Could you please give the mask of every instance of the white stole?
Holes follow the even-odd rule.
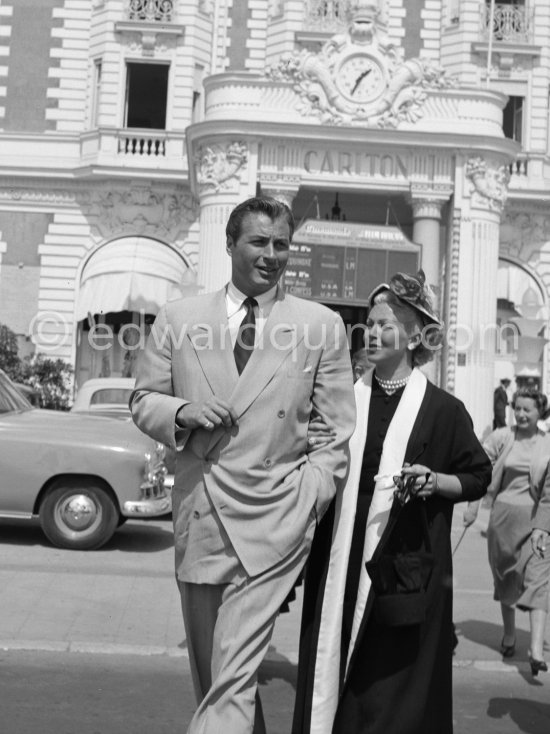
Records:
[[[366,440],[372,384],[372,370],[369,370],[355,385],[357,412],[357,423],[350,441],[350,460],[348,476],[343,492],[337,494],[331,551],[322,607],[314,677],[310,734],[331,734],[339,696],[339,680],[343,607],[343,600],[354,525],[363,455]],[[387,524],[393,500],[393,476],[400,473],[403,466],[405,453],[427,386],[427,379],[421,371],[414,368],[387,432],[372,500],[368,516],[361,571],[346,670],[355,645],[371,584],[364,565],[371,557]]]

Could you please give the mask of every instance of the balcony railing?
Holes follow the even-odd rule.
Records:
[[[118,134],[118,153],[129,156],[162,157],[166,155],[166,135],[163,133],[156,133],[141,131],[131,132],[127,130]]]
[[[529,176],[528,155],[524,153],[520,153],[514,162],[512,162],[509,167],[511,178],[510,184],[513,186],[518,185],[522,183],[526,184]]]
[[[493,40],[501,42],[516,43],[529,43],[531,39],[533,23],[533,16],[525,6],[520,6],[504,4],[496,4],[492,26]],[[491,18],[490,5],[483,5],[482,12],[482,28],[485,38],[488,39],[491,34]]]
[[[127,0],[127,12],[128,20],[134,21],[155,22],[169,22],[173,19],[174,13],[174,0]]]
[[[309,0],[305,20],[304,27],[310,30],[323,31],[329,32],[338,30],[347,24],[347,12],[349,4],[349,0]]]

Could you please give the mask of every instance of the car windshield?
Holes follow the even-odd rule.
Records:
[[[33,406],[29,402],[16,388],[5,374],[0,370],[0,413],[5,413],[9,412],[31,410]]]

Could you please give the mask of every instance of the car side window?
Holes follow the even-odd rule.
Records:
[[[132,391],[124,388],[107,388],[98,390],[93,394],[89,405],[120,404],[127,405]]]

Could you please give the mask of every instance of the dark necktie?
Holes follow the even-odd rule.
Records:
[[[244,369],[252,353],[255,343],[256,322],[255,320],[254,307],[257,306],[257,301],[251,297],[247,297],[243,303],[246,309],[245,315],[239,327],[234,349],[234,356],[238,371],[240,375]]]

